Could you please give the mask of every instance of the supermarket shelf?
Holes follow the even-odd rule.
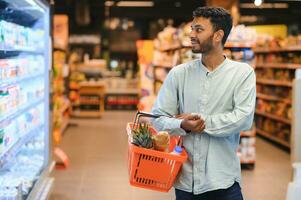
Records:
[[[288,119],[281,117],[278,116],[274,114],[271,114],[259,111],[260,110],[256,110],[256,114],[262,116],[278,121],[286,124],[291,125],[291,121]]]
[[[178,45],[174,45],[176,46],[173,46],[165,48],[160,48],[157,50],[164,52],[174,51],[179,50],[185,48],[191,48],[191,46]]]
[[[173,68],[173,66],[161,65],[153,65],[154,68],[161,68],[168,69],[169,70]]]
[[[27,76],[14,78],[12,79],[3,80],[0,85],[1,88],[2,86],[14,83],[26,81],[34,79],[38,77],[44,77],[44,73],[39,73],[39,74]]]
[[[25,4],[24,1],[17,1],[5,0],[3,1],[1,6],[4,6],[5,9],[2,8],[0,11],[1,19],[6,21],[15,23],[23,26],[30,27],[35,23],[37,19],[39,19],[43,17],[43,13],[42,9],[32,9],[28,8],[32,6],[32,4],[30,3]]]
[[[39,125],[38,127],[34,128],[26,133],[23,137],[22,137],[10,148],[5,152],[3,152],[0,156],[0,169],[4,169],[3,168],[9,159],[10,161],[11,159],[11,158],[16,156],[20,150],[23,145],[31,140],[36,135],[39,130],[43,128],[43,125]]]
[[[45,178],[45,180],[42,185],[37,192],[36,196],[34,196],[34,195],[30,193],[30,196],[26,199],[29,200],[37,200],[35,199],[43,200],[47,200],[49,199],[54,186],[54,180],[55,182],[54,178],[50,178],[49,177]]]
[[[265,48],[264,47],[262,48],[257,48],[253,51],[256,53],[263,53],[278,52],[286,52],[297,51],[301,51],[301,46],[292,46],[290,47],[286,47],[280,48],[282,47],[272,48],[267,48],[269,47]]]
[[[253,132],[249,133],[242,131],[241,133],[240,131],[240,136],[243,137],[255,137],[256,135],[256,131],[251,131]]]
[[[248,42],[226,42],[225,46],[223,47],[228,48],[253,48],[255,47],[254,43]]]
[[[37,50],[30,48],[16,48],[14,49],[0,49],[0,58],[4,58],[17,56],[21,53],[39,54],[43,54],[45,52]]]
[[[153,81],[161,83],[162,85],[163,83],[163,81],[158,79],[156,79]]]
[[[291,63],[256,63],[256,68],[270,68],[285,69],[297,69],[301,68],[301,64]]]
[[[80,105],[100,105],[101,104],[100,100],[99,102],[86,102],[80,101]]]
[[[130,94],[137,94],[138,96],[139,92],[138,89],[132,89],[126,88],[128,89],[107,89],[106,91],[106,95],[113,94],[121,94],[125,95]]]
[[[26,199],[27,200],[46,200],[50,198],[46,198],[50,195],[50,193],[53,188],[53,184],[54,178],[51,178],[50,175],[51,171],[52,172],[56,162],[52,161],[51,162],[48,166],[47,165],[44,169],[41,174],[39,178],[35,183],[32,189]]]
[[[58,51],[66,53],[67,51],[64,49],[56,47],[55,48],[54,46],[53,51]]]
[[[74,111],[72,114],[72,116],[77,117],[101,117],[101,112],[99,111]]]
[[[241,160],[240,163],[243,164],[255,164],[255,160],[247,161]]]
[[[116,102],[118,103],[112,102],[107,102],[108,107],[109,106],[122,105],[130,105],[128,106],[133,105],[138,105],[139,102],[128,103],[126,102]]]
[[[14,119],[18,116],[26,112],[39,104],[43,103],[44,99],[42,97],[41,99],[34,101],[31,103],[27,104],[27,105],[22,107],[18,109],[16,109],[12,111],[6,115],[1,117],[0,119],[0,123],[1,122],[5,120],[10,120]]]
[[[257,128],[256,131],[258,134],[266,138],[271,140],[284,146],[290,148],[290,144],[287,142],[281,139],[276,137],[277,136],[274,136],[263,130]]]
[[[66,99],[65,104],[61,110],[61,113],[63,113],[69,109],[70,107],[70,102],[71,101],[67,100]]]
[[[292,82],[286,81],[273,80],[263,79],[257,79],[257,81],[256,82],[261,84],[272,85],[279,86],[292,87],[293,83],[292,85]]]
[[[257,93],[257,98],[265,100],[276,101],[280,101],[288,104],[292,104],[292,103],[291,99],[281,98],[271,95],[267,95],[262,93]]]

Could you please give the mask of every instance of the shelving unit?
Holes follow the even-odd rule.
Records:
[[[283,102],[288,104],[292,104],[292,103],[291,99],[285,98],[281,98],[273,95],[269,95],[261,93],[257,93],[257,98],[260,99],[268,100],[273,101],[278,101]]]
[[[49,40],[50,42],[49,4],[44,1],[8,0],[0,0],[0,64],[1,68],[0,81],[0,180],[1,184],[0,191],[0,199],[22,199],[34,200],[43,194],[47,195],[53,184],[53,179],[49,177],[51,172],[50,159],[49,108],[49,73],[51,60]],[[10,184],[14,181],[14,185]]]
[[[103,112],[104,112],[104,104],[105,86],[102,82],[98,83],[97,82],[93,83],[85,82],[83,82],[79,84],[79,105],[79,109],[73,110],[72,115],[72,116],[79,117],[101,117]]]
[[[284,69],[296,69],[301,68],[301,64],[289,63],[256,63],[256,68],[269,68]]]
[[[52,90],[52,105],[53,109],[52,118],[53,126],[52,126],[54,142],[55,144],[59,144],[61,140],[63,133],[68,125],[70,113],[70,105],[66,92],[67,83],[64,71],[67,70],[63,68],[67,67],[66,61],[67,59],[67,51],[59,48],[55,48],[53,54],[54,58],[53,59],[53,67]]]
[[[288,119],[286,119],[282,117],[272,114],[256,110],[256,114],[262,116],[267,117],[274,120],[290,125],[291,123],[292,122]]]
[[[254,50],[254,51],[256,54],[259,53],[268,53],[285,52],[299,52],[301,51],[301,47],[299,46],[290,46],[288,47],[276,47],[272,48],[268,47],[259,47]]]
[[[274,80],[264,79],[258,78],[257,81],[257,83],[262,84],[268,85],[279,86],[292,87],[292,83],[287,81]]]
[[[153,65],[154,82],[154,93],[156,94],[158,93],[160,88],[164,81],[164,80],[159,79],[157,76],[157,70],[159,69],[164,70],[166,75],[167,75],[172,68],[172,65],[171,67],[169,66],[165,66]]]
[[[261,136],[288,149],[291,148],[290,142],[291,138],[292,122],[293,111],[292,110],[292,91],[294,86],[293,82],[295,78],[295,70],[301,68],[300,58],[301,56],[301,46],[293,46],[291,47],[265,48],[255,48],[256,60],[257,90],[257,99],[256,122],[256,132]]]
[[[274,136],[267,132],[263,130],[257,128],[256,131],[257,133],[271,140],[284,146],[288,148],[290,148],[290,146],[289,142],[286,142],[278,138],[276,137],[278,136]]]

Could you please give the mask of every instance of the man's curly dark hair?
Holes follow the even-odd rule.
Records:
[[[232,28],[232,24],[233,24],[231,15],[230,14],[230,13],[223,8],[219,7],[199,7],[194,11],[193,12],[193,16],[194,18],[199,17],[201,17],[209,19],[213,26],[214,31],[221,30],[225,31],[224,32],[224,35],[222,41],[222,45],[224,45],[227,39]]]

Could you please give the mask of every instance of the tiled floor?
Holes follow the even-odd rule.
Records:
[[[174,199],[173,189],[168,193],[160,193],[131,187],[128,182],[126,161],[127,143],[127,138],[125,130],[126,123],[133,120],[134,112],[106,112],[101,119],[83,119],[74,121],[77,126],[71,126],[66,132],[61,147],[68,155],[71,162],[70,166],[67,170],[54,172],[55,182],[55,186],[52,194],[50,200],[119,200],[123,199],[130,200],[169,200]],[[243,170],[243,192],[246,200],[285,200],[287,185],[290,180],[291,175],[291,171],[289,154],[258,138],[257,139],[257,155],[256,166],[254,170]]]

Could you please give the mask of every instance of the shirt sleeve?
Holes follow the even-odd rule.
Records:
[[[172,117],[179,113],[179,109],[178,88],[178,81],[174,70],[172,69],[167,76],[159,92],[158,96],[152,109],[152,113],[158,115],[163,115],[164,117],[157,118],[152,120],[152,124],[158,132],[159,131],[163,131],[163,130],[167,131],[172,135],[182,135],[180,136],[186,135],[185,129],[184,131],[181,127],[181,125],[182,119],[177,119]]]
[[[210,115],[203,115],[205,121],[206,129],[203,131],[212,136],[219,137],[225,137],[234,134],[247,130],[251,129],[253,122],[255,108],[256,96],[256,78],[254,70],[249,71],[241,80],[234,90],[234,95],[233,99],[234,101],[234,107],[233,112]]]

